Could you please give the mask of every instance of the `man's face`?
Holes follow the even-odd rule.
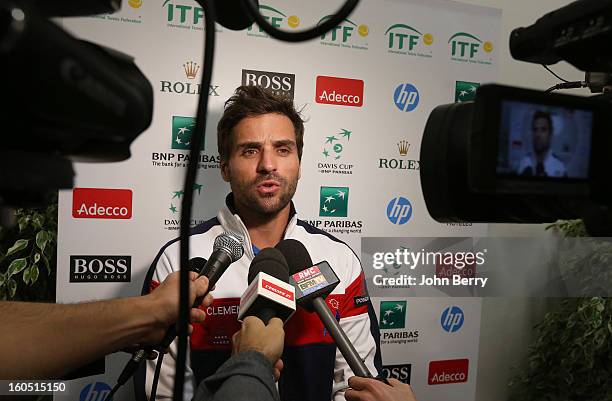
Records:
[[[549,122],[547,118],[536,118],[533,122],[532,131],[533,129],[533,147],[535,152],[539,154],[546,152],[550,147],[550,141],[552,133],[551,128]]]
[[[235,202],[240,204],[244,208],[263,215],[273,215],[285,208],[294,195],[300,175],[300,163],[298,156],[294,127],[290,119],[283,115],[274,113],[244,118],[233,129],[233,144],[227,160],[221,162],[221,171],[224,180],[230,183]]]

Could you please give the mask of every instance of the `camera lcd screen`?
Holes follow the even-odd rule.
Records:
[[[507,100],[502,101],[496,173],[506,178],[549,180],[561,181],[566,180],[586,180],[589,175],[589,170],[593,129],[593,111],[541,104]]]

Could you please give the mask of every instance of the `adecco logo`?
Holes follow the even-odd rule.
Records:
[[[454,360],[431,361],[429,364],[428,383],[430,385],[446,384],[467,382],[468,376],[469,359],[456,359]]]
[[[323,104],[329,104],[345,106],[362,107],[363,103],[364,87],[364,80],[324,76],[317,76],[316,83],[316,91],[315,102]]]
[[[72,214],[73,218],[119,219],[131,219],[132,215],[132,191],[127,189],[112,189],[90,188],[75,188],[73,191],[73,201]]]

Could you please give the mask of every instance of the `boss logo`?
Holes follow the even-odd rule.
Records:
[[[131,278],[131,256],[106,256],[74,255],[70,257],[70,282],[80,283],[87,282],[130,282]]]
[[[294,96],[295,78],[295,74],[252,70],[242,70],[242,85],[251,86],[255,86],[270,90],[277,95],[285,96],[293,100]]]
[[[388,378],[393,378],[398,380],[406,384],[410,384],[411,372],[411,364],[404,364],[402,365],[389,365],[383,366],[382,372],[385,378],[390,379]]]

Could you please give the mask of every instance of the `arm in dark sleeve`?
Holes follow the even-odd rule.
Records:
[[[247,351],[229,359],[218,369],[216,373],[201,382],[195,394],[194,401],[280,401],[279,395],[275,385],[272,365],[261,353],[254,351]]]

